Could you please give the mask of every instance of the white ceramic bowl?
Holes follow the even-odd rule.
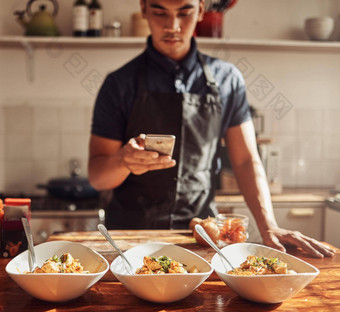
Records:
[[[334,29],[335,22],[333,21],[335,20],[330,17],[327,16],[323,17],[319,17],[309,18],[305,20],[305,31],[310,40],[319,40],[321,41],[329,39]]]
[[[54,302],[61,302],[70,300],[78,297],[82,295],[108,271],[109,265],[105,258],[95,251],[81,244],[64,241],[57,241],[53,242],[48,242],[37,245],[35,249],[37,264],[40,267],[46,260],[54,255],[60,256],[64,253],[70,253],[74,258],[78,259],[85,269],[91,272],[87,274],[54,273],[28,274],[23,272],[29,271],[28,258],[28,252],[27,250],[14,258],[7,264],[6,271],[9,275],[21,288],[34,297],[42,300]]]
[[[214,255],[211,262],[213,268],[220,278],[235,292],[240,296],[249,300],[262,303],[280,303],[292,297],[307,285],[319,274],[319,270],[306,262],[288,254],[266,246],[249,243],[240,243],[226,246],[221,250],[234,267],[239,267],[241,263],[245,261],[248,255],[253,255],[261,257],[273,258],[274,257],[288,264],[288,268],[297,272],[297,274],[268,275],[256,276],[240,276],[225,273],[231,269],[226,265],[225,267],[218,254]]]
[[[199,273],[178,274],[142,275],[129,275],[120,256],[113,261],[110,267],[111,271],[122,284],[132,293],[138,297],[148,301],[160,303],[167,303],[181,300],[189,295],[209,277],[213,270],[209,263],[201,257],[194,253],[184,248],[172,244],[171,243],[148,243],[137,246],[127,250],[124,254],[133,266],[134,270],[143,266],[143,260],[144,256],[167,256],[186,265],[190,268],[195,265],[198,269]]]

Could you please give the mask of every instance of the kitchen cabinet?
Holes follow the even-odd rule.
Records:
[[[339,228],[340,220],[340,205],[338,206],[330,207],[326,207],[325,214],[325,232],[324,239],[328,239],[328,241],[338,248],[340,247],[340,226]]]
[[[316,239],[320,241],[324,239],[323,234],[324,215],[325,207],[323,204],[299,203],[290,203],[288,204],[274,204],[274,212],[278,223],[280,227],[285,228],[291,230],[296,230],[306,235]]]
[[[323,205],[306,203],[296,203],[281,204],[273,203],[274,213],[279,226],[291,230],[296,230],[306,235],[319,240],[323,240],[324,209],[326,208]],[[235,205],[224,207],[220,204],[218,208],[220,212],[231,212],[245,215],[249,217],[249,227],[248,232],[249,236],[248,241],[251,242],[261,243],[262,239],[254,218],[251,213],[250,209],[244,204],[238,204]]]
[[[287,194],[282,194],[272,197],[274,213],[279,226],[286,229],[299,231],[306,235],[321,241],[325,239],[324,230],[325,232],[325,212],[326,208],[324,197],[320,195],[305,194],[301,193],[292,194],[288,192]],[[217,207],[220,212],[231,212],[246,215],[249,217],[249,236],[248,241],[251,242],[261,243],[262,239],[254,218],[246,204],[240,196],[216,196]]]

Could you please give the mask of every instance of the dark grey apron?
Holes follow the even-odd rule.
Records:
[[[189,221],[194,217],[206,218],[217,214],[214,205],[214,187],[217,171],[217,154],[220,138],[221,116],[221,104],[218,87],[211,73],[200,54],[198,54],[211,93],[203,95],[186,93],[167,93],[151,92],[146,90],[146,59],[140,73],[137,97],[130,116],[126,132],[126,142],[131,138],[137,136],[141,133],[162,134],[171,134],[176,136],[176,142],[173,157],[177,163],[175,167],[167,169],[148,172],[142,175],[130,175],[114,192],[112,201],[106,213],[106,226],[111,229],[181,229],[188,228]]]

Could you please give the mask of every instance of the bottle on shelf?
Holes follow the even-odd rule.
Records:
[[[89,24],[89,9],[87,4],[85,0],[77,0],[74,2],[73,11],[73,36],[78,37],[86,37],[88,32]]]
[[[89,5],[89,27],[87,35],[90,37],[98,37],[102,35],[103,23],[103,14],[102,7],[98,0],[91,0],[91,2]]]

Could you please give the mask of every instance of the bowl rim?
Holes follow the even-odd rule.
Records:
[[[157,275],[157,278],[168,278],[176,276],[182,277],[187,276],[199,276],[203,276],[209,274],[208,276],[210,276],[214,270],[211,264],[206,260],[202,257],[196,253],[188,249],[173,243],[163,242],[150,242],[146,243],[140,244],[130,248],[124,252],[123,252],[125,256],[125,253],[136,248],[140,248],[145,245],[153,245],[174,246],[178,248],[182,249],[191,254],[199,258],[208,265],[209,269],[209,271],[205,272],[191,273],[185,274],[187,273],[182,273],[160,274],[133,274],[133,275],[121,273],[113,270],[113,267],[116,261],[117,262],[119,258],[120,260],[122,256],[117,256],[112,262],[110,265],[110,270],[114,275],[119,274],[117,275],[126,277],[148,278],[155,278]]]
[[[218,253],[215,253],[211,260],[211,264],[213,267],[216,273],[225,275],[232,278],[266,278],[266,279],[270,278],[285,277],[289,277],[293,278],[299,276],[307,276],[311,275],[312,276],[319,275],[320,271],[320,270],[311,264],[295,256],[291,255],[290,254],[265,245],[254,243],[237,243],[229,245],[228,245],[222,248],[221,251],[223,254],[223,250],[227,249],[229,246],[236,245],[243,245],[247,244],[248,245],[264,247],[266,249],[277,252],[280,254],[287,255],[292,258],[307,265],[312,268],[315,272],[304,272],[300,273],[296,272],[296,274],[280,274],[258,275],[233,275],[219,270],[214,267],[213,264],[216,260],[213,259],[215,259],[219,256]]]
[[[330,23],[334,23],[335,21],[332,17],[328,16],[322,16],[318,17],[313,17],[307,18],[305,19],[305,23],[326,23],[324,22]]]
[[[218,213],[216,217],[217,220],[218,216],[229,218],[237,218],[246,219],[246,220],[250,218],[248,216],[244,214],[234,213]]]
[[[15,257],[9,261],[5,268],[6,273],[10,275],[25,276],[28,278],[31,276],[42,278],[46,276],[58,276],[62,277],[67,276],[67,277],[74,276],[84,277],[85,276],[96,276],[104,274],[109,270],[110,266],[107,260],[100,253],[85,245],[77,242],[64,241],[60,240],[62,241],[54,241],[44,242],[35,246],[35,248],[44,245],[56,244],[61,243],[66,243],[67,245],[72,244],[79,245],[92,252],[101,258],[105,264],[105,269],[99,272],[95,273],[75,273],[77,274],[69,273],[47,273],[39,274],[19,272],[14,272],[9,270],[9,267],[12,262],[18,257],[25,253],[28,253],[28,249],[19,254]]]

